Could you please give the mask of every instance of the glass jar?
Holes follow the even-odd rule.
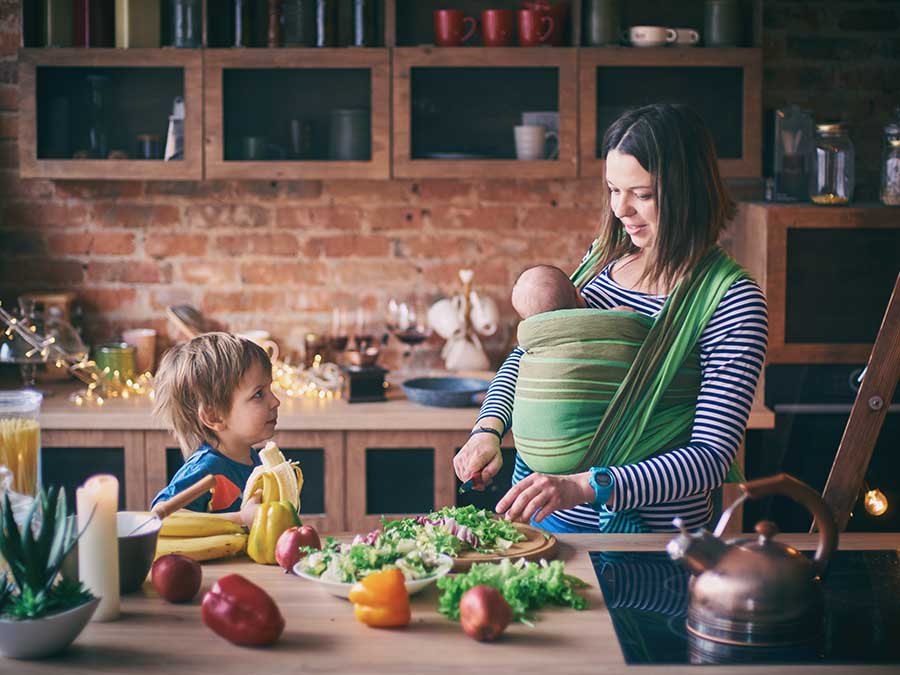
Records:
[[[171,25],[172,45],[177,48],[197,48],[201,47],[202,17],[202,0],[171,0]]]
[[[124,342],[114,342],[99,345],[94,348],[94,360],[98,369],[102,373],[104,378],[110,381],[124,382],[134,377],[136,364],[136,351],[134,347]]]
[[[891,206],[900,206],[900,123],[892,123],[884,126],[884,137],[881,168],[881,178],[880,197],[883,204]]]
[[[42,396],[39,392],[28,390],[0,391],[0,466],[5,466],[13,473],[12,491],[22,494],[34,496],[40,481],[40,431],[39,418]]]
[[[844,122],[816,124],[815,144],[813,151],[814,157],[810,182],[810,199],[815,203],[821,205],[847,205],[853,198],[855,175],[855,152]]]

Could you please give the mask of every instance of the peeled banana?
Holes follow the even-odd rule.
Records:
[[[244,534],[220,534],[211,536],[195,537],[160,537],[157,543],[156,558],[169,554],[179,554],[191,558],[196,561],[202,561],[233,556],[243,551],[246,547],[248,536]]]
[[[205,537],[223,534],[242,534],[245,530],[240,524],[214,514],[207,514],[199,512],[175,512],[164,519],[160,532],[160,537]]]
[[[259,453],[262,464],[252,471],[244,490],[242,500],[242,507],[249,501],[258,490],[262,491],[262,502],[287,501],[293,505],[296,511],[300,511],[300,494],[303,484],[303,473],[299,466],[294,462],[287,461],[275,442],[269,441]]]

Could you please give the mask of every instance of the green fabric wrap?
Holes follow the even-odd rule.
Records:
[[[620,466],[634,463],[689,443],[701,380],[698,339],[728,288],[746,273],[717,246],[707,253],[691,274],[676,285],[656,319],[635,312],[586,309],[566,309],[535,315],[520,323],[517,340],[525,351],[520,362],[513,409],[512,427],[517,451],[533,471],[554,474],[578,473],[594,466]],[[584,285],[584,271],[591,261],[587,258],[572,278]],[[743,479],[736,465],[731,466],[726,480],[739,481]]]

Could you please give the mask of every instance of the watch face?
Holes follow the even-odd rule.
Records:
[[[612,478],[608,473],[602,472],[598,472],[594,474],[594,479],[597,484],[604,487],[610,486],[612,482]]]

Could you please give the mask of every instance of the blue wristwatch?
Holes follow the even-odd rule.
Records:
[[[598,510],[605,506],[609,499],[612,493],[614,485],[614,476],[607,468],[599,467],[592,467],[590,471],[589,483],[594,492],[594,497],[593,506]]]

